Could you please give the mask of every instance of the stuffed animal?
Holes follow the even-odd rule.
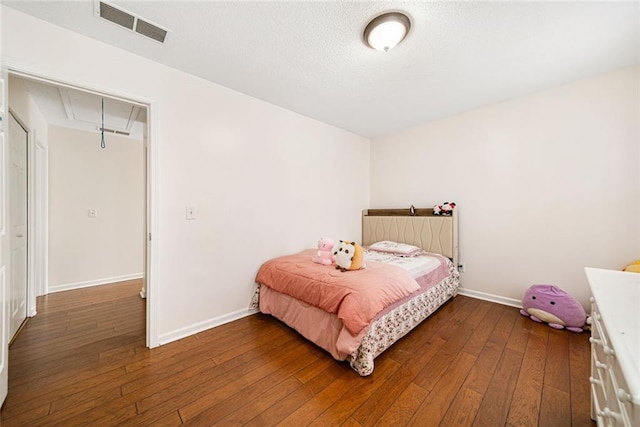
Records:
[[[332,251],[334,244],[333,240],[329,238],[322,237],[318,241],[316,254],[312,258],[313,262],[325,265],[331,265],[333,262],[333,258]]]
[[[631,272],[640,273],[640,260],[638,260],[624,268],[623,271],[627,272]]]
[[[537,322],[545,322],[551,327],[557,329],[561,329],[565,328],[574,332],[582,332],[584,327],[587,322],[587,315],[583,307],[579,302],[566,292],[554,285],[537,284],[531,286],[525,293],[522,302],[523,307],[520,311],[521,314],[528,317]]]
[[[436,215],[448,216],[452,215],[453,209],[455,208],[456,204],[452,202],[444,202],[443,204],[434,206],[433,209],[433,214]]]
[[[340,240],[338,245],[334,252],[336,267],[336,269],[340,269],[342,272],[358,270],[365,267],[364,260],[364,252],[361,246],[354,242]]]

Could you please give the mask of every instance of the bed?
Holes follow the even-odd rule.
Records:
[[[456,295],[459,284],[458,261],[457,208],[451,216],[435,216],[432,209],[370,209],[362,212],[362,245],[365,249],[366,269],[344,273],[329,266],[324,266],[310,262],[313,249],[267,261],[259,270],[256,280],[258,285],[252,304],[263,313],[274,316],[329,353],[337,360],[346,360],[355,371],[362,376],[370,375],[374,369],[374,359]],[[311,281],[300,286],[297,276],[304,276],[307,269],[322,273],[330,282]],[[378,285],[387,299],[383,308],[369,302],[369,296],[360,292],[378,292]],[[324,295],[325,290],[334,286],[333,281],[340,281],[349,291],[342,296]],[[345,314],[346,301],[357,294],[367,307],[360,307]],[[403,252],[407,244],[420,248],[420,253]],[[306,299],[309,294],[318,294],[318,301]],[[366,283],[364,287],[359,283],[350,284],[351,279]],[[293,286],[285,285],[290,279],[295,281]],[[397,255],[396,246],[403,255]]]

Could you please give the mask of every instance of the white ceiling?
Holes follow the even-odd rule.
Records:
[[[222,85],[366,137],[376,137],[444,117],[591,76],[640,63],[640,1],[521,2],[333,1],[117,1],[113,4],[170,30],[164,45],[94,16],[94,3],[90,1],[4,1],[4,4],[58,25]],[[411,31],[403,43],[388,53],[379,52],[364,46],[361,33],[370,19],[387,10],[401,10],[409,15],[413,23]]]

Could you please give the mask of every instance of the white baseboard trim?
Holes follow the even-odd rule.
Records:
[[[522,304],[521,301],[511,298],[504,297],[487,293],[472,290],[460,287],[458,290],[458,294],[469,297],[488,301],[504,305],[518,308],[522,308]]]
[[[165,334],[161,334],[158,338],[159,345],[163,345],[212,328],[258,313],[258,309],[243,309],[220,316],[186,327]]]
[[[258,313],[258,309],[243,309],[214,318],[167,333],[159,336],[158,341],[161,346],[209,329]],[[522,308],[521,301],[510,298],[495,295],[463,288],[458,288],[458,294],[474,298],[514,307],[518,308]]]
[[[47,293],[52,293],[94,286],[107,284],[143,278],[143,273],[137,273],[135,274],[125,275],[79,282],[50,286]]]

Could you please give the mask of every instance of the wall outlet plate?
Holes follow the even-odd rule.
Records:
[[[460,273],[462,273],[466,272],[466,267],[465,263],[461,262],[458,265],[458,269]]]
[[[195,220],[196,218],[195,208],[190,206],[187,206],[186,209],[186,219],[189,220]]]

